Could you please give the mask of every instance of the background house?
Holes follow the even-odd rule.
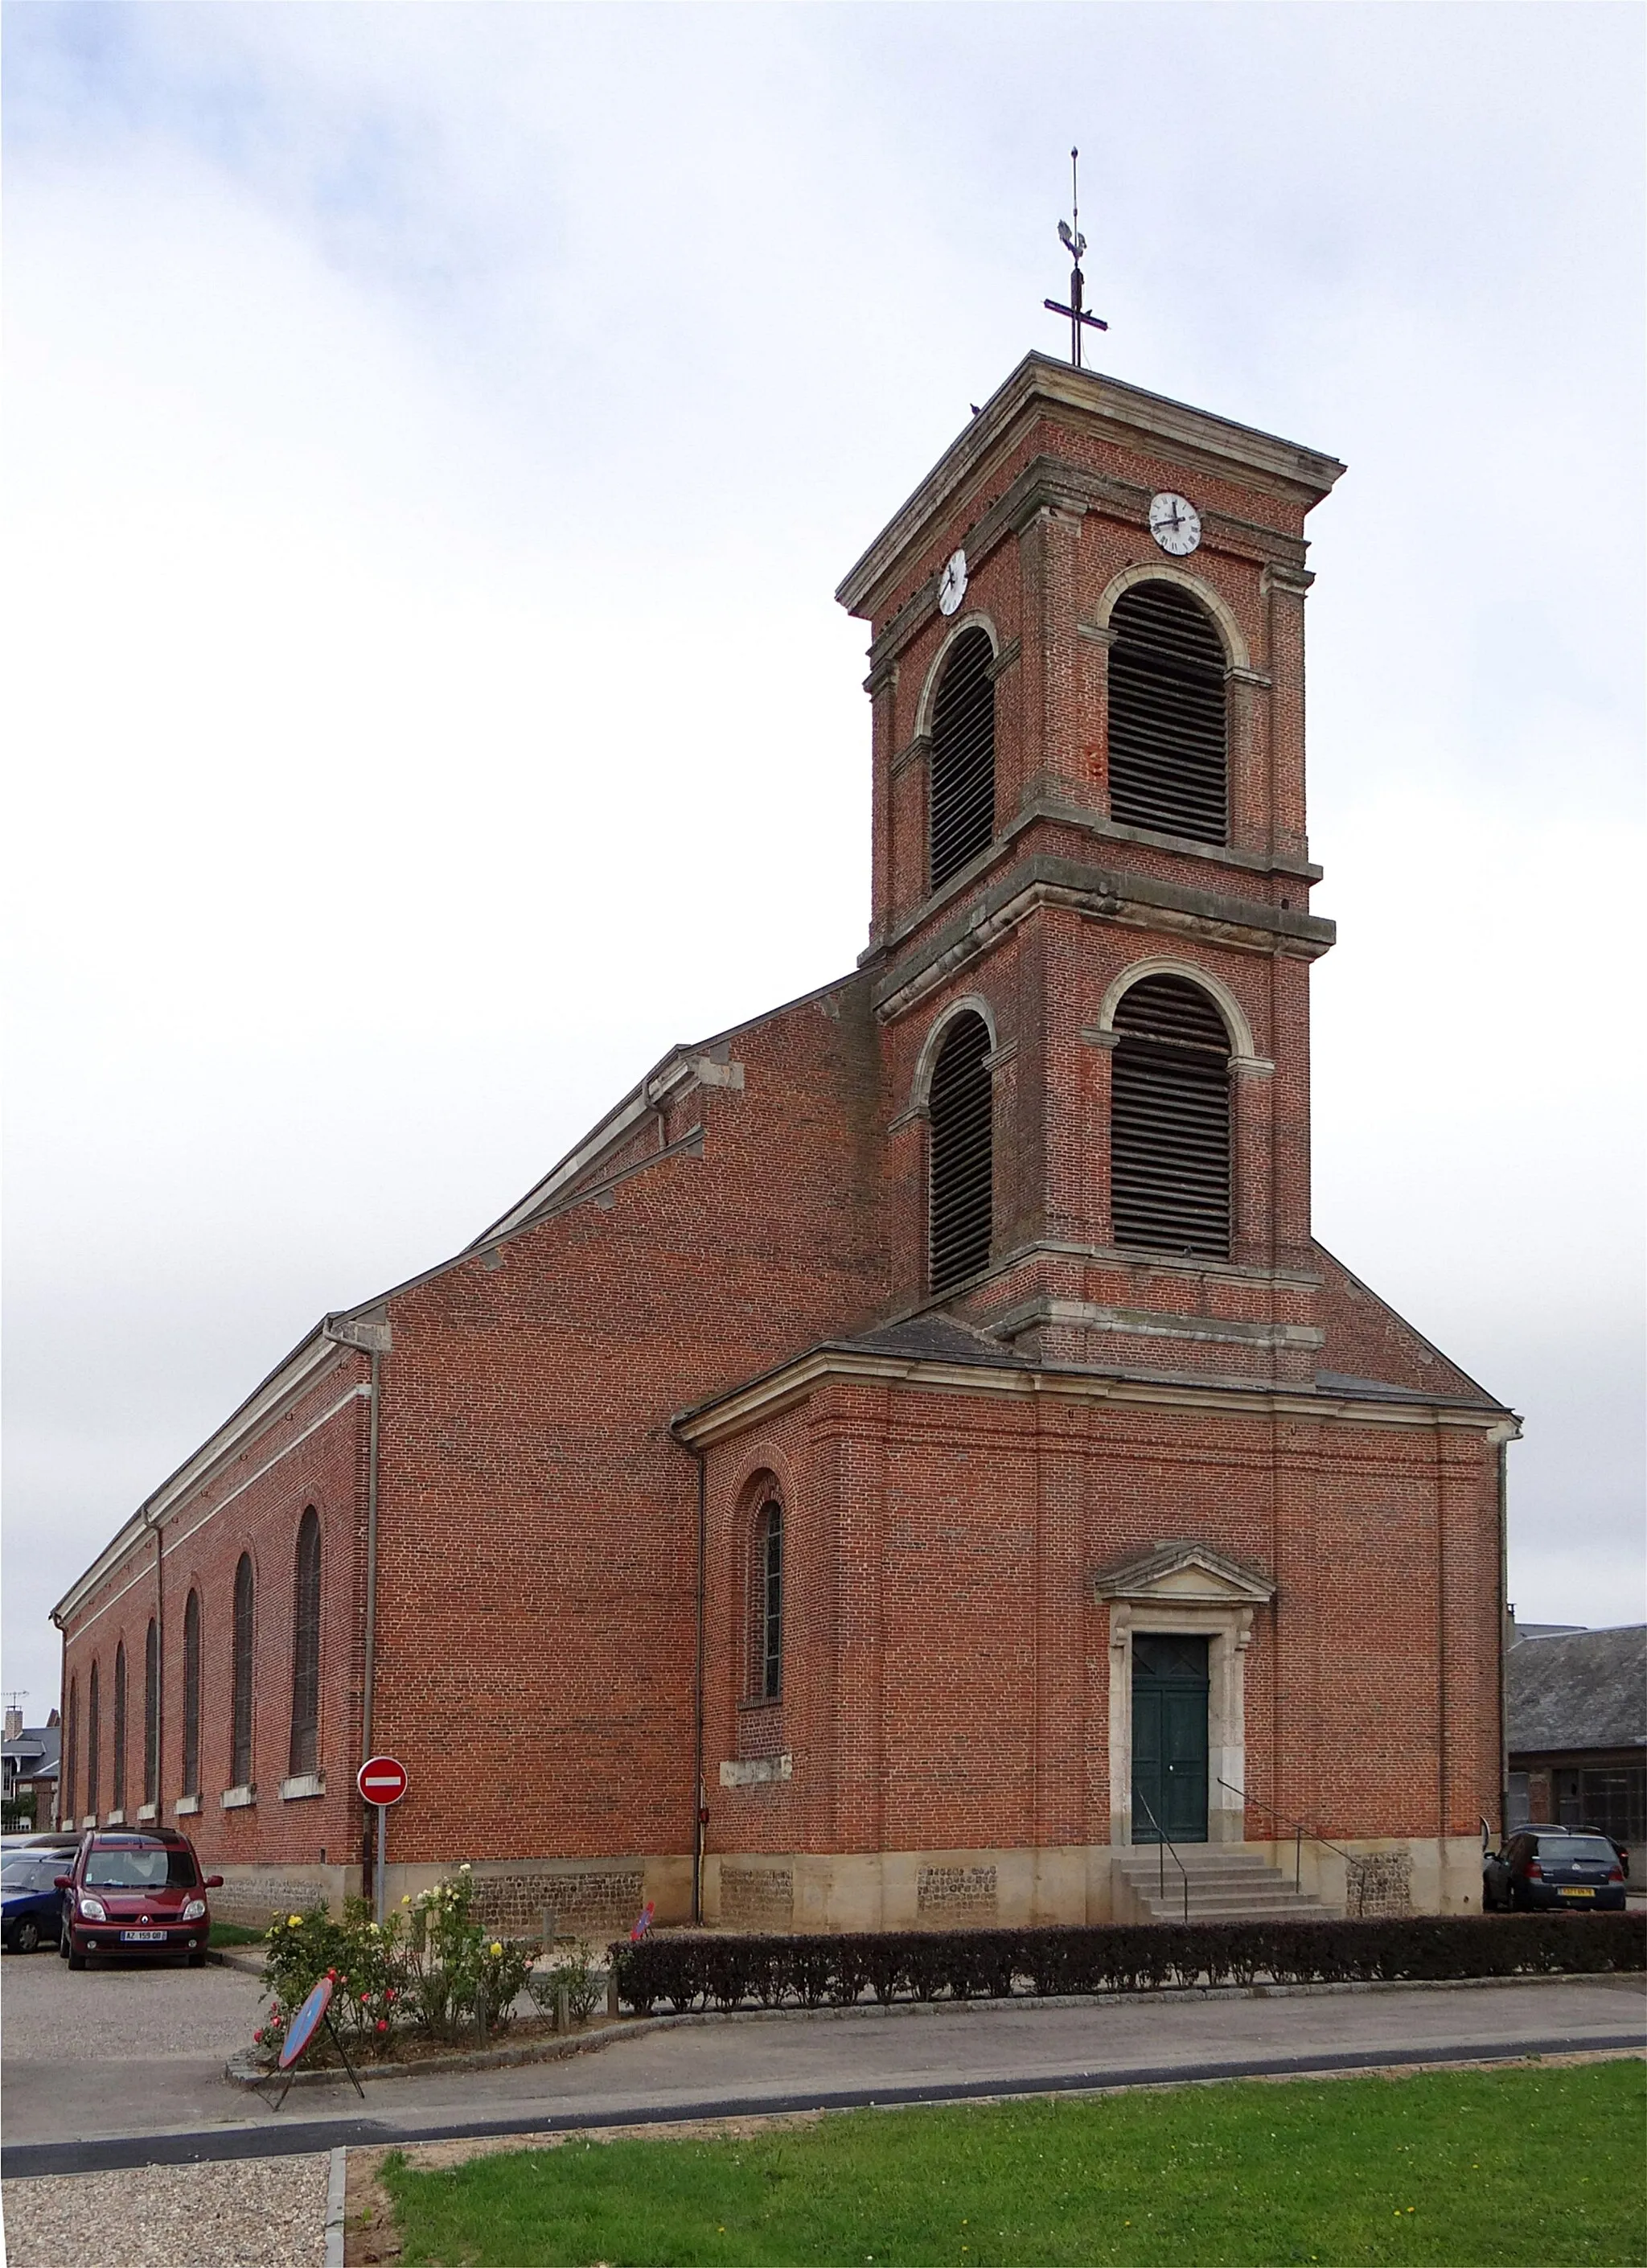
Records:
[[[1517,1625],[1506,1663],[1510,1827],[1540,1820],[1559,1824],[1589,1824],[1639,1850],[1647,1843],[1647,1624],[1601,1630]]]
[[[46,1727],[26,1728],[20,1709],[10,1706],[5,1712],[4,1747],[0,1748],[4,1823],[8,1830],[24,1824],[43,1829],[55,1825],[61,1740],[59,1712],[52,1709]]]

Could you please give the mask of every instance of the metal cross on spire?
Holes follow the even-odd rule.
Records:
[[[1058,235],[1073,259],[1068,306],[1047,298],[1043,304],[1048,310],[1070,319],[1071,334],[1071,363],[1076,369],[1083,367],[1082,326],[1101,331],[1108,329],[1107,323],[1084,310],[1084,278],[1080,262],[1087,246],[1078,229],[1078,149],[1070,150],[1072,175],[1072,217],[1070,223],[1058,222]]]

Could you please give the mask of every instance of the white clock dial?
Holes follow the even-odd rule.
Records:
[[[938,596],[938,606],[943,615],[951,615],[959,608],[964,598],[967,585],[967,567],[964,549],[958,549],[946,563],[941,579]]]
[[[1182,496],[1165,491],[1153,497],[1149,510],[1150,532],[1159,548],[1170,556],[1183,556],[1195,550],[1201,541],[1201,520],[1194,506]]]

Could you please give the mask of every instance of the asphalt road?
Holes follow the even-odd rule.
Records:
[[[8,2176],[270,2154],[484,2132],[504,2132],[759,2111],[1507,2056],[1647,2044],[1647,1983],[1639,1977],[1042,2007],[1004,2003],[742,2017],[640,2035],[559,2063],[371,2081],[364,2106],[343,2082],[294,2090],[280,2113],[223,2078],[224,2057],[247,2041],[258,1999],[254,1980],[232,1971],[92,1970],[75,1977],[49,1955],[4,1962],[4,2153]]]

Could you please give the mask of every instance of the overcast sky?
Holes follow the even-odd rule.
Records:
[[[8,996],[5,1679],[40,1717],[58,1676],[48,1606],[122,1520],[318,1318],[446,1255],[501,1211],[674,1041],[708,1034],[847,969],[866,933],[868,736],[861,630],[833,604],[836,579],[1026,349],[1065,344],[1040,303],[1068,277],[1054,232],[1080,143],[1089,300],[1112,324],[1099,358],[1117,376],[1342,455],[1350,472],[1312,523],[1311,834],[1342,942],[1314,975],[1317,1233],[1526,1422],[1512,1459],[1512,1594],[1524,1617],[1614,1623],[1642,1614],[1640,902],[1642,12],[1633,5],[84,6],[68,2],[6,14]]]

